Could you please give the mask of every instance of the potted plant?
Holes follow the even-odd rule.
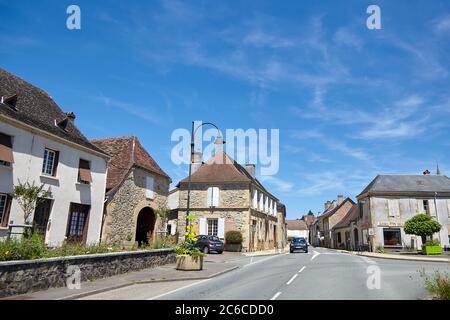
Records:
[[[227,251],[235,252],[239,252],[242,250],[242,246],[243,238],[241,232],[237,231],[228,231],[225,236],[225,242],[226,240],[225,249]]]
[[[177,258],[176,267],[177,270],[192,271],[199,271],[203,269],[203,259],[205,255],[199,249],[195,247],[195,243],[197,240],[197,233],[193,230],[197,227],[191,223],[197,218],[195,214],[192,213],[187,216],[188,225],[186,228],[185,241],[177,247],[177,251],[176,260]]]
[[[405,222],[404,226],[404,230],[406,234],[411,234],[421,236],[422,242],[422,251],[424,255],[433,254],[442,254],[442,249],[439,242],[433,241],[427,242],[426,239],[428,237],[432,237],[434,233],[436,233],[440,231],[442,227],[440,223],[432,219],[431,215],[425,214],[418,214]]]
[[[126,237],[126,240],[122,241],[122,249],[125,250],[132,250],[136,245],[136,241],[133,240],[133,236],[132,232],[129,232]]]

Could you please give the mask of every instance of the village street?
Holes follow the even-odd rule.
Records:
[[[123,299],[206,300],[210,299],[235,300],[254,299],[258,300],[321,299],[423,299],[428,297],[423,280],[418,272],[424,268],[428,275],[437,270],[450,272],[450,264],[414,261],[402,261],[362,257],[322,248],[310,248],[309,253],[284,254],[251,258],[242,256],[235,258],[232,262],[239,265],[238,269],[211,279],[195,281],[181,281],[135,285],[82,298],[83,299]],[[368,279],[375,271],[379,269],[380,281],[380,287],[369,289],[367,285]],[[220,259],[220,255],[210,255],[207,259]],[[371,281],[372,277],[369,281],[369,286],[376,286],[376,282]]]

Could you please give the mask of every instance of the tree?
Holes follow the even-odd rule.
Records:
[[[439,232],[442,228],[441,224],[434,220],[433,220],[431,216],[427,214],[418,214],[405,222],[404,226],[404,230],[406,234],[411,234],[421,236],[423,245],[426,241],[426,237],[431,236],[435,233]]]
[[[11,193],[12,198],[16,199],[24,214],[24,224],[31,224],[30,218],[34,211],[37,205],[44,201],[46,197],[47,198],[52,197],[50,186],[47,190],[44,190],[45,184],[39,186],[35,185],[35,181],[31,185],[29,182],[23,183],[19,181],[18,185],[15,186],[12,195]]]

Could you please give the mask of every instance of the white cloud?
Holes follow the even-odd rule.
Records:
[[[434,21],[434,28],[436,32],[441,33],[445,33],[449,31],[450,31],[450,15],[447,15],[443,17]]]
[[[346,46],[353,47],[359,50],[363,47],[363,42],[361,38],[360,38],[355,34],[347,28],[339,28],[334,35],[333,39],[336,44]]]
[[[278,190],[276,191],[287,193],[285,192],[290,192],[292,191],[294,187],[294,183],[278,178],[274,176],[261,176],[260,180],[263,182],[267,182],[272,185]]]

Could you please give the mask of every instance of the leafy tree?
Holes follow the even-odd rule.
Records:
[[[30,218],[34,211],[37,205],[44,201],[44,199],[52,197],[50,186],[47,190],[44,190],[45,184],[41,184],[40,186],[35,185],[35,181],[31,185],[29,182],[23,183],[19,181],[18,185],[15,186],[12,194],[11,195],[18,203],[22,210],[24,214],[24,224],[31,224]]]
[[[431,216],[427,214],[418,214],[405,222],[404,226],[404,230],[406,234],[411,234],[421,236],[422,244],[426,244],[426,237],[431,236],[435,233],[440,231],[442,227],[441,224],[434,220],[433,220]]]

